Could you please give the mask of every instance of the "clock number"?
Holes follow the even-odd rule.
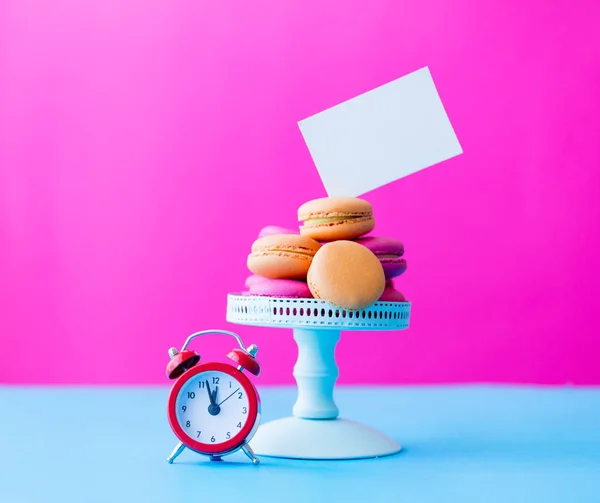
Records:
[[[203,381],[201,381],[197,384],[199,384],[199,388],[202,389],[204,388],[205,384],[205,382]]]
[[[200,436],[201,432],[202,431],[197,431],[197,438]]]
[[[183,405],[185,406],[182,406],[182,410],[184,413],[187,409],[187,406]]]
[[[213,377],[212,379],[212,383],[215,384],[219,384],[219,377]]]
[[[190,427],[191,424],[190,421],[186,421],[186,427]]]
[[[243,414],[247,414],[247,407],[243,407]]]
[[[230,380],[229,384],[229,388],[232,388],[232,383]]]
[[[238,399],[242,399],[243,395],[243,394],[242,392],[238,392]]]
[[[238,429],[239,428],[243,427],[241,425],[241,423],[240,421],[237,425]]]
[[[213,442],[214,443],[216,439],[215,438],[213,435],[211,438],[211,442]]]
[[[230,432],[227,432],[226,438],[229,439],[231,438],[231,436]]]
[[[195,397],[195,393],[193,392],[189,392],[187,393],[188,399],[194,399]]]

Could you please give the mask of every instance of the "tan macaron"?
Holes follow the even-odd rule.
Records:
[[[314,297],[322,299],[337,307],[348,310],[358,310],[367,308],[379,299],[385,288],[385,276],[383,268],[378,258],[364,246],[352,241],[340,240],[324,244],[315,254],[308,272],[307,281],[310,290]]]
[[[247,260],[247,267],[253,273],[263,277],[274,279],[306,279],[309,267],[315,254],[321,247],[320,243],[308,237],[294,234],[281,234],[262,237],[254,242]]]
[[[300,234],[324,242],[354,239],[362,236],[373,230],[375,224],[372,205],[366,201],[359,198],[349,197],[328,197],[309,201],[301,205],[298,210],[298,218],[303,224],[300,228]]]

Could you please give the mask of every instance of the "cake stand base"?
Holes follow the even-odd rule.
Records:
[[[291,329],[298,348],[298,356],[293,373],[297,384],[298,394],[292,410],[292,416],[262,424],[249,443],[259,456],[286,458],[320,460],[344,460],[381,457],[398,453],[402,448],[396,441],[369,427],[350,420],[339,418],[339,411],[333,395],[338,375],[338,368],[335,358],[335,349],[343,330],[403,330],[408,328],[411,304],[406,302],[396,303],[378,302],[363,311],[347,311],[331,305],[319,299],[294,299],[257,297],[229,294],[227,320],[234,323],[257,326],[287,327]],[[360,355],[360,343],[355,349],[355,354]]]
[[[286,458],[312,460],[343,460],[373,458],[395,454],[401,451],[401,446],[394,440],[368,426],[349,420],[341,418],[325,420],[304,419],[296,417],[288,417],[269,422],[260,426],[250,445],[258,455],[268,457]]]

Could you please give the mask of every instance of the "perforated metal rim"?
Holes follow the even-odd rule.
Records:
[[[409,328],[411,302],[377,302],[365,310],[355,311],[347,311],[336,307],[320,299],[299,299],[272,297],[249,296],[238,294],[229,294],[227,306],[227,321],[232,323],[246,325],[297,328],[342,329],[357,330],[403,330]]]

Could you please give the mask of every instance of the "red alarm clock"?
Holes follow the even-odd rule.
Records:
[[[256,345],[245,347],[240,337],[236,333],[220,330],[207,330],[189,335],[180,352],[175,348],[168,349],[170,360],[166,369],[166,374],[169,379],[176,379],[169,394],[167,404],[167,414],[170,425],[175,435],[180,441],[167,460],[170,464],[186,448],[203,455],[209,456],[211,460],[220,460],[222,456],[231,454],[240,449],[252,460],[254,465],[260,462],[248,444],[258,428],[260,420],[260,397],[255,387],[243,371],[246,370],[257,377],[260,373],[260,366],[255,357],[258,350]],[[232,350],[226,356],[237,365],[217,362],[200,363],[200,354],[186,348],[194,338],[209,334],[225,334],[235,338],[240,347]]]

